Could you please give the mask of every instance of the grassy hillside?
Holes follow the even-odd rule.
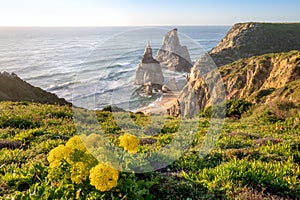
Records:
[[[59,145],[64,144],[76,134],[72,116],[72,109],[67,106],[59,106],[20,102],[22,103],[0,102],[0,199],[157,199],[262,199],[266,198],[281,199],[293,199],[300,196],[300,108],[287,102],[279,102],[269,105],[251,107],[248,111],[243,110],[241,119],[227,118],[220,137],[215,148],[205,157],[199,156],[198,148],[205,137],[209,124],[209,118],[200,118],[199,123],[199,128],[190,148],[185,155],[166,168],[149,173],[140,174],[119,172],[117,186],[105,192],[98,191],[88,180],[77,183],[72,175],[72,167],[64,162],[53,172],[47,159],[50,151]],[[178,129],[178,119],[168,118],[163,128],[156,134],[152,136],[142,136],[149,139],[140,139],[138,153],[161,147],[171,142]],[[123,130],[118,127],[109,111],[97,112],[98,120],[110,141],[116,143],[119,136],[124,134]],[[141,114],[130,115],[137,125],[147,126],[149,118]],[[13,141],[21,142],[16,146],[7,146]],[[120,112],[114,116],[121,116],[125,114]],[[283,118],[281,115],[283,110],[285,114]]]
[[[238,60],[242,58],[249,58],[249,57],[261,55],[269,53],[288,52],[292,50],[300,50],[300,41],[299,39],[300,23],[264,23],[250,22],[248,23],[240,23],[236,24],[231,28],[223,39],[219,42],[217,46],[212,49],[209,53],[215,62],[218,67],[231,63]]]

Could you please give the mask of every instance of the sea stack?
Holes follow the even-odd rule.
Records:
[[[164,83],[164,78],[160,64],[157,60],[153,58],[152,53],[152,49],[149,42],[148,42],[143,55],[141,62],[140,62],[136,71],[136,75],[135,84],[144,86],[147,94],[151,94],[153,89],[154,90],[161,90],[162,86]]]
[[[176,27],[175,29],[172,30],[166,33],[163,39],[161,48],[158,51],[155,58],[158,61],[163,65],[165,65],[169,70],[181,72],[190,72],[191,66],[192,68],[192,63],[189,52],[186,46],[182,46],[180,43]]]

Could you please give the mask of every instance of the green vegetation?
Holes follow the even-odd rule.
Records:
[[[278,41],[284,37],[288,36],[286,40],[288,47],[288,44],[293,42],[294,41],[298,41],[298,36],[297,36],[300,30],[300,24],[298,23],[262,23],[261,25],[263,29],[266,34],[272,35],[272,40],[274,41]]]
[[[266,69],[272,67],[267,65],[270,59],[274,59],[275,58],[278,60],[283,60],[290,57],[291,58],[295,58],[289,61],[289,62],[296,65],[300,63],[300,60],[298,59],[299,51],[295,50],[292,50],[288,52],[274,53],[269,53],[256,56],[253,56],[249,58],[243,58],[223,66],[220,68],[220,72],[222,76],[225,76],[236,77],[237,75],[245,73],[250,70],[253,69],[253,64],[257,64],[261,66],[264,66]],[[253,81],[258,81],[254,79],[253,79]]]
[[[211,117],[213,113],[217,116],[223,117],[222,116],[222,112],[226,105],[226,114],[225,112],[226,117],[231,117],[240,118],[242,114],[249,110],[253,104],[244,100],[240,100],[234,99],[236,100],[230,100],[225,103],[227,105],[222,104],[222,105],[209,106],[209,107],[205,109],[200,111],[200,117]]]
[[[300,106],[286,101],[278,101],[263,105],[253,105],[245,101],[234,100],[227,103],[227,116],[236,116],[232,118],[226,118],[222,132],[214,149],[207,155],[199,155],[199,149],[210,125],[209,112],[197,121],[199,128],[189,150],[184,155],[167,167],[147,173],[119,172],[117,184],[108,191],[100,191],[101,186],[97,177],[92,175],[92,184],[85,172],[95,166],[97,161],[92,158],[83,150],[79,150],[78,142],[74,142],[76,131],[73,121],[72,108],[65,106],[46,105],[22,102],[21,103],[5,102],[0,102],[0,141],[10,142],[19,141],[22,145],[15,148],[8,148],[0,145],[0,199],[126,199],[281,199],[295,199],[300,196]],[[147,116],[140,113],[112,112],[106,110],[97,112],[98,121],[105,135],[113,145],[124,145],[120,140],[121,136],[139,126],[144,134],[132,133],[141,136],[137,154],[158,149],[170,143],[179,129],[180,123],[180,118],[167,117],[162,120],[160,116]],[[59,157],[59,163],[54,149],[60,145],[73,147],[76,156]],[[81,165],[82,159],[92,161],[86,166]],[[131,123],[125,120],[125,115],[132,119]],[[91,174],[97,173],[96,168]]]

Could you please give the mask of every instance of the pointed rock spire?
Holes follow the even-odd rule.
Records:
[[[158,51],[155,58],[162,64],[166,66],[169,69],[175,71],[180,71],[189,72],[192,66],[192,62],[190,56],[190,55],[186,46],[182,46],[180,43],[178,35],[177,30],[175,27],[174,29],[166,33],[163,39],[162,45],[160,49]]]
[[[136,75],[135,84],[140,85],[147,87],[150,85],[151,88],[161,89],[162,86],[164,82],[164,78],[163,76],[162,69],[159,62],[153,58],[152,53],[152,49],[149,42],[148,42],[145,48],[143,56],[141,61],[138,66],[136,73]]]
[[[149,42],[148,40],[146,48],[151,48],[150,44],[150,40]]]
[[[150,42],[148,41],[146,46],[144,52],[142,59],[142,63],[159,63],[158,61],[153,58],[152,53],[152,49],[150,45]]]

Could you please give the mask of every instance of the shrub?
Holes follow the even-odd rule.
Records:
[[[48,114],[51,114],[52,117],[59,118],[72,118],[72,113],[64,111],[55,111]]]
[[[114,106],[108,106],[104,107],[101,111],[116,112],[125,112],[125,110],[121,108]]]
[[[116,132],[121,131],[121,129],[118,125],[114,119],[113,113],[109,111],[97,111],[96,113],[98,121],[99,121],[101,128],[104,132],[109,134],[114,133],[118,133]]]
[[[173,118],[171,117],[167,119],[164,124],[163,128],[161,129],[161,133],[165,134],[166,133],[175,133],[179,130],[180,126],[180,119],[177,118]]]
[[[253,104],[244,100],[231,100],[226,103],[226,116],[229,117],[235,116],[239,118],[240,118],[242,114],[248,110],[252,105]]]
[[[19,117],[20,116],[9,116],[5,115],[0,117],[0,128],[5,128],[9,127],[14,128],[27,129],[32,128],[39,127],[39,123],[37,122],[32,121],[31,119]]]
[[[299,109],[293,102],[287,101],[277,100],[279,101],[273,101],[263,105],[257,105],[243,115],[244,120],[247,121],[251,121],[262,124],[270,124],[278,122],[283,121],[289,118],[297,115]]]
[[[226,102],[226,117],[235,117],[240,118],[242,114],[249,110],[253,104],[244,100],[230,100]],[[218,117],[222,117],[223,115],[222,113],[225,108],[225,105],[223,104],[218,104],[220,105],[211,106],[205,109],[200,111],[200,117],[212,117],[212,113],[213,114]]]
[[[275,88],[270,88],[268,89],[264,89],[259,91],[255,97],[256,100],[258,100],[273,93],[275,90]]]

